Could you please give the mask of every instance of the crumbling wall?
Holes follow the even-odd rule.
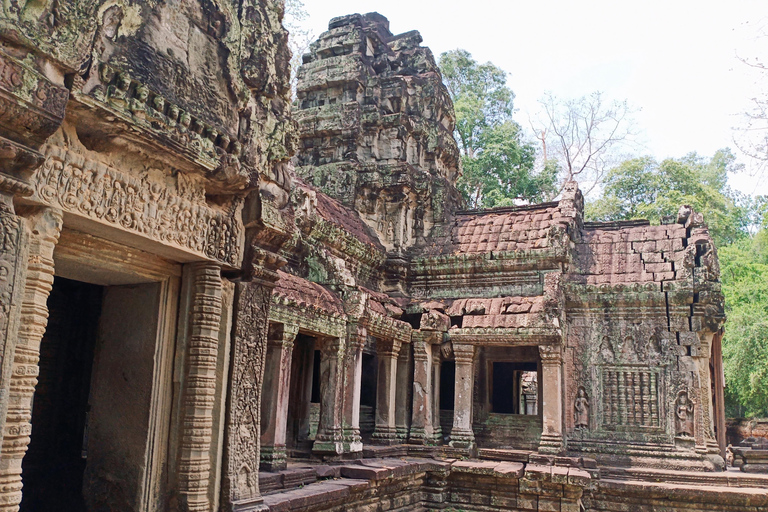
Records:
[[[724,321],[723,304],[715,249],[699,214],[683,207],[676,223],[656,226],[643,222],[585,225],[574,251],[573,268],[565,284],[567,329],[565,418],[569,451],[593,453],[602,462],[615,464],[639,463],[649,457],[665,457],[667,467],[692,468],[723,467],[715,439],[709,360],[712,340]],[[708,461],[695,462],[701,454],[708,454]]]

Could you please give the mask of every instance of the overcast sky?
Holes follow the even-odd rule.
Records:
[[[526,127],[528,116],[537,110],[537,101],[547,90],[561,97],[578,97],[599,89],[609,99],[627,100],[641,110],[635,115],[643,146],[640,152],[661,158],[682,156],[692,151],[710,157],[719,147],[734,147],[732,128],[740,123],[738,113],[746,109],[749,99],[759,93],[759,75],[736,58],[768,57],[768,37],[759,37],[768,31],[768,0],[695,1],[647,0],[640,2],[569,0],[303,0],[310,18],[302,24],[317,36],[327,28],[328,21],[335,16],[376,11],[389,18],[393,34],[418,29],[437,58],[441,52],[457,48],[467,49],[480,62],[490,61],[509,72],[508,84],[516,94],[517,121]],[[744,175],[732,177],[732,184],[742,192],[768,194],[768,176]],[[749,166],[749,160],[740,154],[741,161]]]

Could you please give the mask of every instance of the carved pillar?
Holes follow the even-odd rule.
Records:
[[[706,453],[709,459],[717,469],[725,468],[725,463],[720,454],[720,447],[715,432],[715,426],[716,416],[714,408],[712,373],[710,367],[710,360],[714,338],[719,335],[712,332],[699,332],[700,347],[694,354],[693,358],[699,370],[699,389],[696,397],[691,397],[694,401],[694,407],[698,407],[701,411],[694,417],[699,421],[699,425],[696,429],[697,448]]]
[[[181,510],[206,512],[210,510],[209,490],[210,472],[210,455],[212,436],[218,345],[222,306],[221,265],[208,262],[190,264],[194,289],[192,296],[182,412],[182,427],[178,474],[178,489]]]
[[[30,239],[26,278],[21,302],[20,323],[10,376],[10,392],[0,460],[0,512],[17,511],[22,498],[22,459],[30,442],[32,402],[37,381],[40,343],[46,329],[48,317],[47,300],[52,287],[54,267],[53,254],[62,226],[61,211],[45,208],[36,211],[27,218],[33,235]]]
[[[362,367],[363,348],[367,337],[367,330],[357,323],[349,323],[348,330],[346,362],[344,374],[343,413],[343,449],[345,453],[361,453],[363,448],[362,439],[360,433],[360,410]]]
[[[258,474],[260,458],[260,417],[264,364],[267,348],[268,317],[272,291],[277,279],[277,274],[262,268],[255,268],[256,277],[249,281],[236,281],[235,298],[235,315],[233,327],[232,350],[228,399],[228,412],[226,420],[226,442],[224,450],[224,463],[222,485],[222,501],[233,511],[252,511],[265,509],[258,485]]]
[[[344,343],[341,338],[326,338],[321,340],[320,385],[321,402],[319,423],[316,438],[312,449],[313,453],[324,455],[339,455],[343,453],[342,424],[342,393],[343,383]]]
[[[453,343],[453,350],[456,368],[455,373],[455,396],[453,422],[450,438],[450,446],[458,448],[472,448],[475,440],[472,428],[473,382],[473,365],[475,350],[474,345],[466,345]]]
[[[539,448],[540,452],[550,454],[560,454],[564,449],[563,424],[562,411],[563,407],[562,402],[562,380],[563,376],[562,365],[563,360],[561,345],[540,345],[539,350],[542,369],[542,380],[540,384],[541,394],[539,401],[542,412],[543,429]]]
[[[293,344],[299,329],[295,326],[280,324],[270,326],[267,342],[267,353],[264,367],[265,371],[262,387],[261,444],[261,456],[260,468],[269,471],[275,471],[285,469],[287,465],[286,446],[286,432],[289,400],[291,368]]]
[[[408,413],[409,407],[409,391],[411,387],[409,366],[410,360],[410,344],[403,344],[400,349],[397,361],[396,380],[395,384],[396,388],[395,412],[396,435],[399,442],[406,443],[409,435]]]
[[[414,331],[412,338],[414,367],[413,382],[412,417],[409,443],[425,445],[432,443],[434,434],[433,427],[432,355],[432,346],[426,342],[424,334],[419,331]]]
[[[432,346],[432,395],[431,399],[433,430],[433,439],[436,444],[443,444],[443,434],[440,419],[440,400],[441,378],[441,373],[442,355],[439,346]]]
[[[395,418],[396,383],[398,359],[401,343],[396,340],[385,340],[377,339],[378,370],[375,421],[375,430],[371,438],[381,444],[393,444],[397,442],[397,436]]]

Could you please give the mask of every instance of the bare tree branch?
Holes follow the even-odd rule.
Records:
[[[605,102],[600,92],[576,99],[562,100],[549,93],[539,101],[542,107],[542,113],[536,121],[530,121],[535,133],[541,134],[540,140],[547,149],[549,158],[557,158],[561,171],[560,184],[557,193],[561,192],[566,182],[574,180],[579,181],[584,192],[588,193],[601,183],[610,168],[621,160],[619,151],[630,145],[635,134],[631,116],[635,110],[625,101]]]

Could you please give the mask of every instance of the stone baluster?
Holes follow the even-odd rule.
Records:
[[[268,471],[275,471],[285,469],[287,465],[286,442],[286,435],[293,345],[298,332],[298,327],[290,325],[279,324],[270,326],[267,342],[267,352],[265,364],[265,372],[262,386],[261,445],[261,468]]]
[[[343,454],[342,401],[344,350],[344,341],[340,338],[326,338],[318,340],[321,344],[320,379],[320,388],[321,402],[319,423],[316,437],[312,450],[315,454],[332,456]]]
[[[48,317],[47,300],[52,288],[54,269],[53,253],[61,231],[63,214],[58,210],[43,208],[28,216],[28,222],[32,232],[29,245],[26,279],[21,302],[20,324],[11,373],[9,402],[0,457],[0,512],[18,511],[22,496],[22,461],[30,441],[31,427],[32,403],[39,370],[38,366],[41,341],[47,326]]]
[[[412,416],[409,443],[425,445],[433,443],[433,401],[432,378],[432,346],[425,341],[426,336],[420,331],[414,331],[412,338],[414,367],[413,380]]]
[[[220,265],[208,262],[190,264],[193,283],[193,290],[190,319],[190,327],[186,353],[187,359],[182,415],[182,427],[178,477],[178,487],[181,509],[185,511],[209,512],[210,508],[208,489],[211,467],[211,449],[219,335],[222,307],[222,285],[220,273]]]
[[[453,350],[456,368],[455,373],[455,394],[453,424],[450,436],[450,446],[458,448],[473,448],[475,440],[472,425],[473,389],[474,372],[473,365],[475,350],[474,345],[457,344],[453,343]]]
[[[564,448],[562,407],[562,364],[563,360],[561,345],[540,345],[539,350],[542,368],[542,380],[539,384],[541,391],[541,395],[539,400],[542,413],[542,421],[543,427],[539,451],[548,454],[560,454]]]
[[[383,340],[377,339],[377,346],[378,368],[375,422],[375,428],[372,439],[381,444],[395,444],[397,440],[397,435],[395,419],[396,381],[397,375],[398,357],[401,346],[400,342],[396,340]]]
[[[343,397],[344,408],[343,413],[343,449],[345,453],[362,453],[363,446],[360,431],[360,409],[363,349],[367,336],[366,328],[356,323],[349,323],[348,330],[346,364],[344,375],[345,383]]]

